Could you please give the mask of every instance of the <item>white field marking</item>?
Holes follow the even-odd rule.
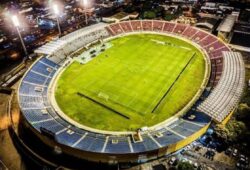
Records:
[[[159,96],[163,94],[162,93],[164,90],[165,92],[164,87],[163,85],[160,91],[156,96],[153,101],[152,103],[151,101],[152,104],[148,106],[147,110],[149,110],[150,107],[150,109],[154,107],[155,107],[155,102],[158,101]]]
[[[161,93],[166,90],[165,89],[164,86],[160,86],[162,87],[160,91],[154,99],[151,105],[150,104],[150,108],[153,107],[154,107],[153,104],[154,102],[155,104],[156,100],[158,101],[159,96],[163,94]],[[169,79],[169,77],[167,77],[165,78]]]
[[[151,41],[156,42],[154,43],[165,45],[165,42],[157,40],[151,39]]]
[[[149,106],[152,107],[153,103],[155,103],[158,98],[161,93],[162,95],[162,92],[164,88],[164,87],[163,85],[160,91],[157,95],[157,97],[155,97],[154,102],[153,100],[152,105]],[[168,77],[168,79],[169,79],[169,78]],[[164,91],[165,91],[165,90],[164,89]]]
[[[121,88],[117,85],[113,83],[110,83],[108,79],[107,83],[104,84],[110,86],[108,87],[113,87],[115,89],[123,89],[121,91],[126,94],[132,94],[130,93],[132,92],[128,89],[123,87],[124,88]],[[117,96],[114,98],[118,99],[124,96],[117,95],[113,93],[112,94],[113,96]],[[134,97],[135,96],[137,96],[137,93],[135,92],[132,93]],[[131,96],[132,96],[132,95],[129,95]],[[113,99],[112,97],[111,99]]]
[[[136,93],[137,94],[133,97],[132,98],[130,101],[130,102],[127,103],[127,107],[131,108],[130,107],[130,106],[134,101],[137,97],[138,94]]]
[[[192,51],[191,50],[191,49],[187,47],[181,46],[177,46],[184,49]]]
[[[152,39],[150,40],[158,44],[165,45],[166,45],[166,42],[161,41]],[[181,49],[192,50],[190,48],[182,46],[178,46],[174,44],[173,43],[172,47],[183,48]]]

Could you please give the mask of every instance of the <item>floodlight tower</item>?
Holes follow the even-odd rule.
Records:
[[[56,16],[57,24],[59,35],[60,37],[61,35],[61,30],[59,20],[59,16],[60,12],[57,4],[53,4],[53,9],[54,13]]]
[[[86,26],[88,24],[87,13],[88,0],[82,0],[83,6],[85,16],[85,20]]]
[[[27,50],[21,35],[19,27],[20,27],[20,23],[17,16],[15,15],[14,14],[11,18],[12,21],[14,26],[15,26],[19,37],[21,43],[25,54],[27,57],[28,54]]]

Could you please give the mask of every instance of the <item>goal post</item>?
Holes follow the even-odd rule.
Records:
[[[105,93],[101,92],[99,92],[98,95],[98,97],[107,101],[109,100],[109,95]]]

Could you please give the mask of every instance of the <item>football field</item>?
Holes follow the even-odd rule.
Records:
[[[161,122],[172,116],[179,111],[190,101],[200,88],[205,75],[205,61],[202,53],[189,43],[172,37],[148,34],[138,34],[136,35],[131,35],[111,40],[112,47],[107,49],[89,62],[85,64],[81,64],[77,61],[73,62],[62,74],[58,80],[55,94],[57,103],[63,112],[72,119],[82,124],[96,129],[118,131],[135,130],[144,126],[151,126]]]

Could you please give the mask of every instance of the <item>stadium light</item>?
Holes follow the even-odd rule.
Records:
[[[19,21],[16,15],[13,15],[11,18],[13,23],[15,27],[19,27],[20,25]]]
[[[23,40],[19,29],[20,25],[20,23],[17,16],[15,15],[14,15],[10,17],[12,18],[11,19],[14,26],[15,26],[20,40],[25,54],[27,57],[28,53],[26,47]]]
[[[59,11],[58,6],[57,4],[53,4],[53,10],[56,16],[58,16],[59,15]]]
[[[86,26],[88,24],[87,13],[88,0],[82,0],[84,11],[85,16],[85,20]]]
[[[59,35],[60,37],[61,35],[61,30],[59,20],[59,16],[60,12],[57,4],[53,4],[52,8],[53,7],[54,14],[56,15],[57,24]]]
[[[87,0],[83,0],[83,4],[85,8],[88,4],[88,1]]]

